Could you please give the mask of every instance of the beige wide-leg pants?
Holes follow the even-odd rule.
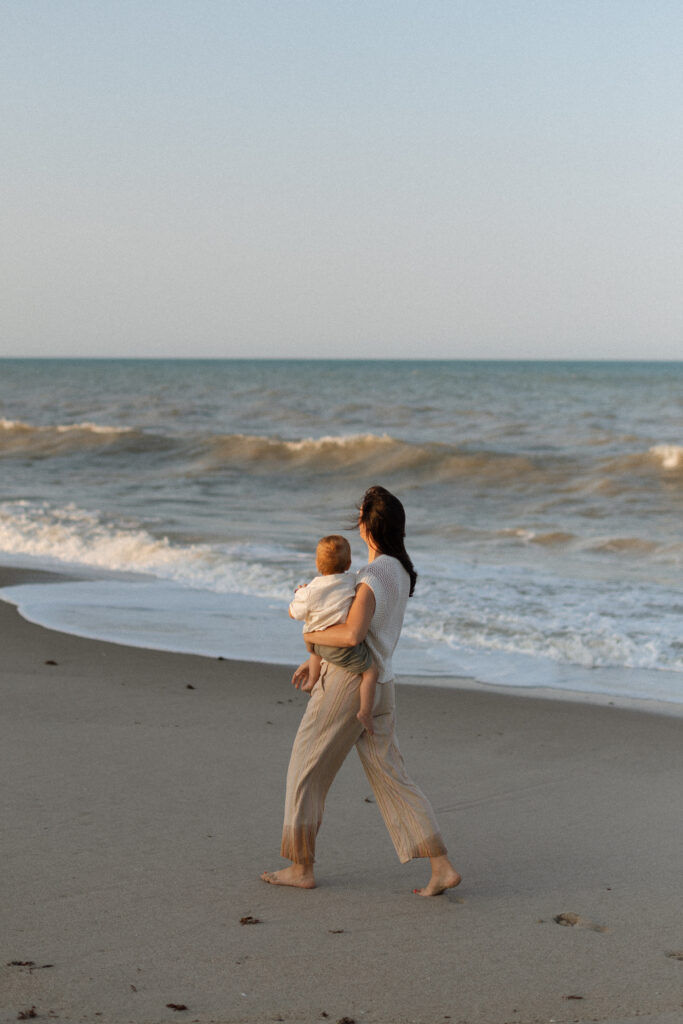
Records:
[[[360,676],[323,661],[321,676],[314,688],[294,741],[288,771],[281,855],[293,862],[307,864],[315,861],[315,841],[322,820],[325,798],[335,776],[350,750],[355,745],[400,861],[404,863],[413,858],[438,856],[447,853],[431,805],[407,774],[395,735],[395,702],[393,681],[378,685],[373,713],[374,735],[370,737],[358,721]]]

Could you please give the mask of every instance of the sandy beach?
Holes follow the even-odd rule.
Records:
[[[304,892],[264,886],[258,872],[277,867],[285,773],[290,747],[306,697],[291,690],[289,668],[169,654],[80,639],[29,624],[9,604],[0,603],[3,646],[1,732],[3,840],[0,1019],[12,1022],[33,1009],[39,1020],[98,1022],[307,1022],[348,1020],[389,1024],[605,1021],[673,1024],[683,1017],[683,929],[680,894],[683,807],[681,717],[632,709],[479,690],[403,686],[398,690],[399,737],[409,769],[432,800],[463,884],[451,893],[428,901],[411,894],[427,878],[424,864],[399,865],[357,760],[352,754],[332,788],[319,841],[316,891]],[[0,586],[34,579],[35,573],[2,569]]]

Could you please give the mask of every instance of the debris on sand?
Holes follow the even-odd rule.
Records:
[[[573,912],[564,912],[553,917],[554,921],[561,926],[583,928],[592,930],[599,933],[603,933],[608,930],[606,926],[597,924],[588,920]]]

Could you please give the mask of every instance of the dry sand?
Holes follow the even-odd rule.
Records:
[[[328,1022],[516,1024],[539,1021],[598,1021],[669,1024],[683,1020],[683,918],[680,901],[683,804],[681,718],[619,708],[462,689],[399,687],[399,737],[410,770],[432,799],[463,884],[451,893],[428,901],[410,893],[427,878],[424,862],[399,865],[357,760],[352,753],[331,790],[318,850],[318,889],[306,892],[263,885],[257,874],[281,865],[277,852],[288,751],[306,698],[290,689],[288,668],[137,650],[63,635],[26,623],[11,606],[0,602],[2,649],[0,746],[3,826],[0,907],[0,1021],[13,1021],[33,1007],[40,1020],[101,1022]],[[0,584],[25,581],[27,573],[1,570]]]

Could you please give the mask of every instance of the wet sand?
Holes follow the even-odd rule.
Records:
[[[308,1022],[349,1020],[393,1024],[597,1021],[675,1024],[683,1015],[683,918],[680,901],[683,800],[682,718],[626,708],[484,691],[463,681],[460,689],[402,686],[398,690],[399,738],[410,771],[432,800],[463,885],[450,894],[426,901],[411,894],[427,877],[424,863],[399,864],[356,758],[350,755],[330,793],[318,847],[317,888],[309,893],[263,885],[259,871],[277,868],[284,779],[291,742],[307,698],[289,687],[289,668],[153,652],[72,637],[29,624],[0,601],[2,648],[0,739],[3,826],[0,946],[0,1021],[13,1021],[33,1008],[41,1020],[97,1022]],[[0,587],[35,578],[33,573],[1,569]]]

